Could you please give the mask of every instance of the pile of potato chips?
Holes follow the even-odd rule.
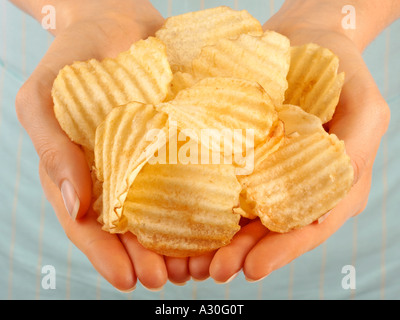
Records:
[[[337,74],[339,60],[331,51],[314,44],[292,47],[288,38],[273,31],[263,32],[261,24],[246,11],[235,11],[225,6],[169,17],[155,36],[134,43],[129,50],[112,59],[77,62],[63,68],[54,82],[52,93],[56,118],[71,140],[82,146],[92,171],[93,187],[93,206],[105,231],[112,233],[133,232],[143,246],[164,255],[181,257],[197,255],[225,246],[239,230],[241,218],[258,219],[271,231],[286,232],[308,225],[332,209],[349,191],[353,182],[353,169],[343,143],[335,135],[327,133],[322,126],[334,116],[345,74]],[[229,155],[233,161],[207,162],[199,151],[204,149],[199,140],[203,129],[235,132],[239,145],[228,139],[205,146],[218,158],[224,148],[223,160]],[[253,161],[247,174],[239,173],[247,156]],[[251,148],[241,148],[248,137],[247,129],[252,129]]]

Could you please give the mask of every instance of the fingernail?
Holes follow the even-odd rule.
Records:
[[[123,293],[129,293],[133,292],[136,288],[136,286],[135,284],[132,288],[124,290],[118,289],[117,290]]]
[[[225,281],[220,281],[214,280],[215,283],[220,284],[226,284],[230,282],[235,278],[237,277],[237,276],[240,272],[239,270],[237,273],[233,274],[230,278]]]
[[[196,282],[201,282],[209,278],[209,274],[208,276],[201,278],[196,278],[192,276],[191,279],[192,280]]]
[[[330,214],[332,210],[329,211],[322,216],[317,220],[318,222],[318,224],[322,223]]]
[[[175,282],[170,280],[171,283],[177,286],[184,286],[188,283],[186,281],[184,282]]]
[[[146,286],[142,284],[144,288],[148,290],[149,291],[154,292],[158,292],[160,291],[165,287],[163,286],[156,288],[152,288],[146,287]]]
[[[251,283],[259,282],[260,281],[266,278],[268,275],[265,276],[255,280],[253,279],[252,279],[245,277],[246,281],[250,282]]]
[[[76,193],[74,188],[71,183],[67,180],[64,180],[61,186],[61,192],[64,203],[65,206],[69,214],[73,220],[75,220],[80,206],[80,201]]]

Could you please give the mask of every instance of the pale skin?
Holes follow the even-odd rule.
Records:
[[[287,0],[279,12],[264,24],[264,29],[276,30],[289,37],[293,45],[314,42],[331,49],[340,58],[340,71],[346,71],[346,80],[336,114],[326,128],[345,142],[347,151],[351,158],[355,171],[354,185],[349,195],[334,208],[322,223],[314,223],[302,229],[285,234],[270,232],[257,221],[246,224],[235,236],[230,244],[214,252],[191,258],[174,258],[161,256],[142,247],[133,234],[113,235],[103,232],[94,212],[90,210],[91,182],[89,171],[82,150],[65,135],[54,116],[50,91],[58,71],[64,66],[77,60],[100,59],[111,56],[129,48],[133,42],[153,34],[163,24],[164,19],[148,0],[67,0],[12,0],[13,3],[40,21],[43,17],[41,10],[44,5],[54,5],[57,13],[57,28],[51,31],[55,36],[54,42],[35,70],[18,93],[16,101],[17,113],[21,123],[29,134],[40,158],[39,172],[43,188],[67,236],[88,258],[99,273],[116,288],[123,291],[130,291],[134,289],[138,280],[149,289],[158,290],[168,281],[178,284],[183,284],[191,279],[203,280],[211,276],[216,282],[227,282],[242,270],[249,282],[259,280],[325,241],[350,218],[362,212],[366,205],[370,188],[372,167],[381,139],[388,127],[390,112],[363,60],[361,54],[367,45],[392,22],[400,16],[400,3],[395,0],[346,1],[338,0]],[[355,7],[357,14],[357,30],[345,30],[341,27],[342,7],[350,4]],[[77,206],[65,205],[60,189],[66,179],[73,187],[75,196],[79,201]]]

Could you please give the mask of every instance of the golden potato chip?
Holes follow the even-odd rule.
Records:
[[[108,114],[104,122],[100,124],[96,131],[95,156],[95,162],[97,178],[103,184],[102,205],[102,212],[99,220],[104,224],[103,229],[112,233],[121,232],[126,231],[127,224],[122,215],[122,208],[129,189],[136,176],[147,161],[160,147],[166,143],[166,132],[167,117],[165,114],[157,112],[152,105],[146,105],[138,102],[115,108]]]
[[[242,34],[236,39],[220,39],[214,44],[203,48],[198,58],[193,60],[193,73],[196,78],[201,79],[207,77],[235,77],[258,82],[266,91],[276,106],[282,105],[285,97],[285,92],[288,86],[286,78],[289,69],[290,61],[290,42],[288,38],[278,33],[271,31],[267,31],[261,36],[254,36],[247,34]]]
[[[267,157],[278,149],[285,140],[285,126],[282,120],[278,120],[275,126],[271,130],[270,134],[266,141],[254,149],[254,167],[257,167],[259,163],[263,162]]]
[[[203,79],[190,88],[180,91],[175,99],[157,106],[158,110],[168,113],[170,121],[175,121],[180,130],[190,130],[194,132],[196,137],[200,138],[210,132],[210,139],[202,139],[201,141],[206,147],[215,151],[221,151],[223,143],[225,150],[229,150],[233,153],[243,153],[243,143],[247,144],[245,147],[250,149],[255,146],[266,141],[278,120],[278,116],[271,100],[262,87],[256,82],[241,79],[216,77]],[[225,133],[232,133],[232,139],[220,140],[215,137],[218,133],[223,137]]]
[[[170,89],[167,97],[164,101],[169,101],[175,98],[175,97],[180,91],[188,88],[194,85],[197,81],[193,76],[192,74],[178,71],[179,72],[174,73],[172,81],[170,85]]]
[[[251,175],[238,177],[244,190],[242,194],[253,214],[259,216],[262,222],[268,229],[278,232],[285,232],[305,226],[316,220],[334,207],[349,191],[353,182],[353,169],[350,159],[345,153],[344,144],[334,135],[322,132],[317,132],[307,135],[298,135],[285,139],[285,143],[256,167]]]
[[[262,34],[262,27],[259,21],[253,17],[245,10],[239,11],[233,10],[224,6],[193,12],[186,13],[178,16],[169,17],[162,28],[156,32],[156,36],[166,44],[168,57],[171,67],[174,72],[178,71],[189,72],[191,71],[192,60],[197,57],[203,47],[214,43],[221,38],[234,38],[243,33],[258,34]]]
[[[92,175],[92,205],[104,230],[111,233],[133,232],[143,246],[162,255],[178,257],[195,256],[225,246],[240,229],[239,218],[259,219],[267,228],[276,232],[287,232],[312,223],[334,207],[347,194],[353,183],[353,168],[342,141],[322,128],[333,117],[344,81],[344,73],[338,74],[339,59],[330,51],[313,43],[291,48],[289,38],[272,31],[263,32],[261,24],[245,10],[239,12],[223,6],[168,18],[156,36],[137,42],[116,57],[75,63],[62,69],[54,82],[52,93],[56,118],[71,140],[81,145]]]
[[[236,232],[240,229],[239,222],[240,216],[232,211],[239,205],[239,195],[241,187],[235,176],[235,168],[231,165],[178,164],[151,164],[147,163],[137,176],[130,189],[122,213],[128,224],[128,230],[135,234],[143,246],[160,254],[178,257],[184,257],[198,255],[221,247],[229,243]]]
[[[295,133],[303,135],[307,134],[311,134],[318,131],[323,133],[324,129],[321,120],[316,116],[305,111],[301,108],[297,106],[291,105],[283,105],[278,111],[278,116],[280,120],[284,123],[285,133],[288,137],[289,136]]]
[[[301,46],[291,47],[291,63],[287,78],[288,82],[288,88],[285,94],[285,104],[298,105],[307,112],[315,115],[319,117],[323,124],[331,120],[338,103],[345,76],[343,72],[338,75],[339,59],[330,50],[311,43]]]
[[[103,223],[103,184],[102,182],[98,180],[95,170],[94,169],[91,173],[92,185],[91,209],[97,214],[98,220],[102,225]]]
[[[96,174],[95,165],[95,159],[94,151],[84,147],[81,147],[84,153],[90,172],[92,184],[92,190],[91,208],[99,215],[101,214],[102,210],[102,201],[101,199],[103,190],[102,186],[102,182],[99,181]]]
[[[84,62],[77,62],[62,69],[54,82],[52,92],[55,116],[63,129],[73,141],[91,150],[94,149],[95,132],[97,127],[105,118],[112,108],[134,101],[146,103],[158,103],[164,100],[168,92],[169,85],[172,79],[172,73],[167,60],[165,45],[158,39],[152,37],[136,42],[129,50],[121,53],[115,59],[107,58],[102,61],[98,61],[94,59]]]
[[[272,129],[269,137],[266,142],[260,145],[254,149],[253,170],[248,173],[237,175],[240,181],[243,175],[245,177],[254,172],[259,165],[271,154],[276,151],[285,140],[285,131],[283,122],[279,120],[276,126]],[[254,219],[258,216],[254,212],[254,208],[255,204],[254,201],[250,201],[246,195],[246,189],[242,189],[240,196],[240,207],[233,210],[245,218]]]
[[[83,152],[87,163],[89,168],[89,170],[93,170],[92,169],[94,165],[94,151],[85,147],[81,147],[81,148]]]
[[[254,212],[254,206],[251,205],[251,202],[246,199],[244,195],[240,194],[239,199],[239,203],[240,203],[238,208],[234,208],[234,213],[239,214],[241,217],[253,220],[254,219],[258,218],[258,217]]]

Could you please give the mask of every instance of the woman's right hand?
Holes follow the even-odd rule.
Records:
[[[164,23],[164,19],[148,0],[87,0],[83,1],[75,0],[63,1],[56,0],[45,2],[55,4],[57,27],[53,31],[55,38],[42,60],[18,93],[16,101],[16,108],[19,120],[28,133],[39,156],[41,182],[47,198],[52,205],[67,236],[88,258],[101,275],[119,290],[130,290],[135,287],[137,279],[148,289],[158,289],[164,285],[169,278],[175,282],[184,282],[190,277],[186,267],[186,261],[166,258],[143,248],[132,234],[117,235],[104,232],[97,220],[97,215],[90,209],[91,197],[91,178],[88,166],[81,148],[72,142],[61,128],[54,115],[51,91],[53,83],[60,69],[76,61],[83,61],[93,58],[100,60],[109,57],[114,57],[119,53],[128,49],[134,42],[152,35]],[[15,0],[14,2],[29,12],[41,12],[40,8],[26,5],[37,6],[44,1],[29,1]]]

